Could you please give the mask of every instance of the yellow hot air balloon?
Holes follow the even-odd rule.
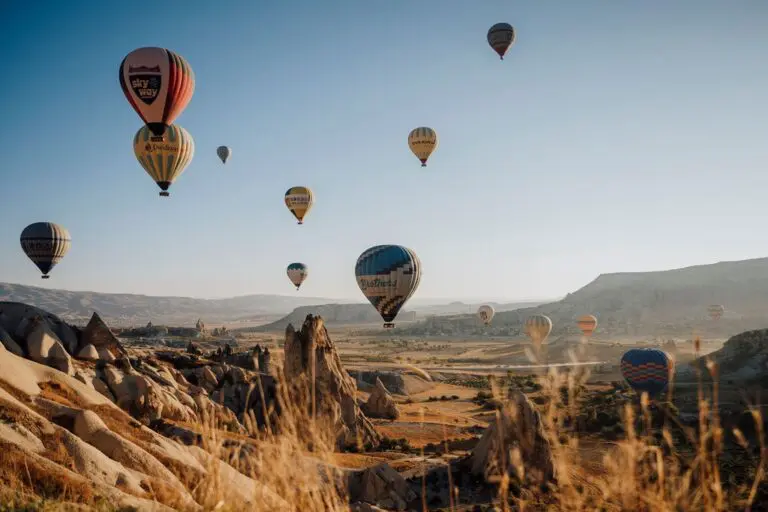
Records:
[[[285,194],[285,204],[298,221],[298,224],[303,224],[303,220],[313,205],[313,193],[309,188],[301,186],[296,186],[288,189]]]
[[[194,155],[194,142],[190,134],[183,128],[177,125],[170,125],[162,136],[154,136],[146,124],[136,134],[134,138],[134,150],[136,158],[145,170],[161,189],[160,196],[169,197],[168,188],[182,173],[191,161]]]
[[[537,347],[543,343],[550,333],[552,329],[552,323],[550,318],[544,315],[532,315],[526,319],[524,329],[525,327],[525,334],[528,335]]]
[[[411,150],[421,162],[423,167],[425,167],[428,159],[433,152],[437,148],[438,142],[438,138],[436,133],[432,128],[426,127],[418,127],[411,131],[408,138],[408,143]]]
[[[597,325],[597,317],[588,314],[580,316],[577,320],[577,324],[579,328],[582,332],[585,337],[590,337],[596,329]]]

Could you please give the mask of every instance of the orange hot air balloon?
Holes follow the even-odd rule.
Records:
[[[544,315],[532,315],[525,320],[524,327],[524,331],[527,336],[529,336],[537,347],[541,345],[551,332],[553,325],[551,319]]]
[[[596,329],[597,325],[597,319],[595,316],[587,314],[587,315],[580,316],[577,320],[577,324],[579,328],[582,332],[585,337],[590,337]]]
[[[122,61],[119,71],[119,82],[128,101],[155,136],[162,136],[167,128],[183,111],[191,99],[195,89],[195,77],[190,65],[183,57],[167,49],[155,47],[143,47],[130,52]]]

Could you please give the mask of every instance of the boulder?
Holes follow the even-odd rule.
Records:
[[[322,318],[310,314],[306,318],[301,329],[298,333],[290,323],[287,328],[284,348],[285,360],[283,369],[286,382],[292,383],[311,382],[313,374],[315,379],[315,409],[334,416],[337,432],[337,445],[342,446],[356,446],[358,442],[375,447],[380,441],[380,436],[358,406],[355,398],[357,389],[355,382],[343,368],[339,355],[325,328]]]
[[[398,418],[400,414],[396,404],[393,398],[387,390],[381,380],[376,378],[375,386],[363,408],[364,413],[369,417],[391,419],[393,420]]]
[[[94,361],[99,359],[99,354],[96,348],[93,344],[86,344],[77,352],[76,357],[80,359]]]
[[[550,444],[545,435],[540,415],[531,401],[523,393],[516,391],[504,405],[483,435],[471,453],[470,460],[472,474],[484,477],[488,481],[494,481],[506,472],[513,479],[542,484],[555,479],[555,466]],[[518,475],[515,466],[510,459],[510,453],[515,449],[519,450],[525,474]]]
[[[31,330],[26,338],[27,351],[30,359],[41,364],[45,364],[49,355],[51,348],[56,344],[61,345],[59,340],[46,324],[40,322]]]
[[[97,349],[102,359],[107,360],[103,352],[109,352],[115,358],[121,355],[127,355],[127,353],[119,341],[98,314],[95,311],[85,329],[81,333],[79,346],[82,347],[88,344],[94,345]]]
[[[406,510],[408,504],[419,496],[412,490],[405,478],[386,463],[382,463],[376,466],[356,471],[350,472],[347,478],[350,502],[364,502],[378,505],[387,509]]]
[[[5,349],[14,354],[21,357],[24,357],[24,353],[22,349],[4,328],[0,324],[0,342]]]
[[[71,358],[60,342],[58,342],[53,344],[50,350],[47,362],[48,366],[55,368],[71,376],[74,372]]]

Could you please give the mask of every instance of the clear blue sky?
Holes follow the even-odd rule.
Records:
[[[0,11],[1,129],[0,280],[64,289],[216,297],[255,293],[295,293],[284,272],[288,262],[304,261],[311,270],[301,294],[363,300],[352,273],[357,256],[372,244],[399,243],[415,249],[425,268],[417,297],[525,298],[562,296],[605,272],[652,270],[768,255],[768,3],[764,0],[648,0],[640,2],[597,0],[252,1],[246,2],[171,0],[160,2],[3,2]],[[196,139],[196,157],[165,200],[132,155],[132,138],[141,123],[118,87],[118,65],[127,53],[140,46],[165,46],[187,57],[197,76],[195,96],[177,121]],[[73,248],[46,283],[20,250],[18,235],[27,224],[43,219],[64,224],[73,236]],[[441,143],[424,170],[406,146],[408,131],[423,124],[437,129]],[[314,189],[317,203],[299,228],[282,202],[285,189],[302,184]],[[514,24],[519,38],[502,63],[486,44],[486,30],[499,20]],[[214,151],[222,143],[234,148],[230,162],[223,169]]]

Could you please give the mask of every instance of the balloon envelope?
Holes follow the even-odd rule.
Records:
[[[385,322],[384,327],[394,327],[393,321],[402,307],[415,292],[419,285],[421,274],[421,262],[412,250],[398,245],[378,245],[370,248],[363,252],[358,259],[355,268],[355,274],[358,285],[365,296],[381,315]]]
[[[143,47],[130,52],[122,61],[119,71],[119,81],[125,96],[138,115],[156,136],[161,136],[187,106],[194,92],[195,84],[194,73],[186,60],[174,52],[160,47]]]
[[[584,336],[589,337],[592,335],[597,326],[597,318],[592,315],[583,315],[578,318],[577,323],[578,327],[582,332]]]
[[[48,222],[38,222],[29,225],[22,232],[20,238],[21,247],[27,256],[41,271],[43,279],[48,279],[48,273],[59,263],[67,253],[71,245],[71,238],[67,229],[57,224]]]
[[[514,44],[516,36],[514,28],[508,23],[501,22],[494,25],[490,28],[487,34],[487,40],[492,49],[497,53],[502,60],[509,47]]]
[[[189,133],[179,125],[170,125],[163,136],[154,136],[147,126],[140,128],[134,138],[134,153],[140,164],[161,189],[160,196],[169,196],[167,191],[170,186],[183,172],[191,161],[194,155],[194,141]]]
[[[411,131],[408,138],[408,143],[411,150],[421,162],[423,167],[425,167],[428,159],[438,145],[438,140],[436,132],[432,128],[426,127],[418,127]]]
[[[715,320],[719,319],[723,314],[724,312],[724,306],[720,305],[711,305],[706,309],[708,309],[708,313],[711,318]]]
[[[285,204],[298,221],[298,224],[303,224],[303,220],[313,205],[313,193],[308,187],[300,186],[296,186],[287,190],[285,194]]]
[[[479,319],[483,321],[485,325],[489,325],[491,323],[492,319],[495,314],[495,311],[493,307],[489,305],[482,305],[478,308],[477,315]]]
[[[288,265],[287,270],[287,275],[291,282],[295,285],[297,290],[298,290],[306,278],[308,274],[308,268],[305,264],[296,262]]]
[[[225,146],[219,146],[217,149],[217,154],[220,159],[221,159],[222,163],[226,163],[231,154],[231,150],[229,147]]]
[[[668,384],[670,375],[674,367],[673,361],[664,351],[653,348],[637,348],[626,351],[621,359],[621,372],[631,387],[639,393],[646,392],[653,398],[664,390]]]
[[[525,332],[532,340],[536,345],[540,345],[548,336],[552,329],[552,322],[550,318],[544,315],[532,315],[526,319],[525,326]]]

